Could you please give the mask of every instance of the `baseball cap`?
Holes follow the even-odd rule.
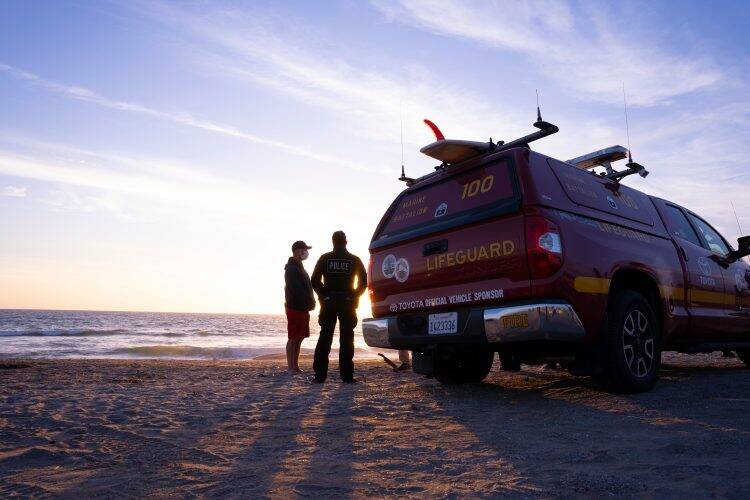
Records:
[[[311,249],[312,247],[307,245],[304,241],[300,240],[297,241],[292,244],[292,251],[296,251],[295,250],[304,248],[305,249]]]

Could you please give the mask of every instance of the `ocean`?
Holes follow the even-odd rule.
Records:
[[[287,337],[285,315],[223,314],[74,311],[0,310],[0,358],[161,358],[184,359],[226,359],[230,360],[251,359],[284,352]],[[314,349],[319,329],[316,316],[311,315],[311,337],[302,343],[303,353]],[[356,357],[375,355],[367,347],[362,338],[360,324],[355,330]],[[338,332],[331,347],[338,348]]]

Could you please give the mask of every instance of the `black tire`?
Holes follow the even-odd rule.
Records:
[[[478,383],[484,380],[490,372],[494,359],[494,352],[483,349],[455,349],[435,352],[433,376],[442,384]]]
[[[737,350],[736,353],[739,359],[743,362],[744,362],[747,367],[750,367],[750,350]]]
[[[659,324],[650,304],[641,294],[629,290],[617,291],[611,298],[607,314],[608,319],[603,340],[605,364],[600,380],[606,389],[613,392],[626,393],[640,393],[652,389],[658,379],[661,359]]]

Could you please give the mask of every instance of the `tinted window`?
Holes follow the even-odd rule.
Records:
[[[667,212],[671,223],[672,233],[675,236],[693,243],[698,246],[702,246],[698,237],[684,214],[679,208],[667,204]]]
[[[707,244],[709,249],[714,253],[725,256],[729,253],[729,250],[721,235],[705,222],[692,214],[689,215],[691,219]]]
[[[510,164],[506,159],[500,162],[475,168],[459,175],[448,177],[436,183],[415,191],[402,198],[381,231],[379,238],[384,238],[397,235],[418,227],[430,227],[434,224],[456,218],[462,215],[495,205],[498,202],[515,198]]]

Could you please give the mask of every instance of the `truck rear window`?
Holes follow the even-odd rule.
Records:
[[[506,202],[515,201],[517,197],[513,172],[508,159],[503,159],[496,163],[480,166],[459,175],[449,177],[408,194],[399,200],[398,204],[379,233],[378,240],[407,234],[419,229],[419,234],[467,223],[469,218],[474,221],[494,214],[494,208]]]

